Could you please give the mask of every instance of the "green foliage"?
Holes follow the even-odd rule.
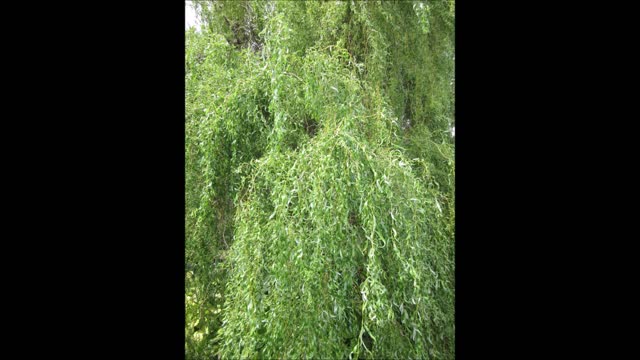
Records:
[[[454,359],[454,272],[455,176],[454,145],[448,131],[453,121],[453,78],[454,34],[453,1],[300,2],[286,1],[201,1],[195,5],[205,24],[199,33],[191,30],[186,33],[185,73],[186,251],[186,309],[185,342],[187,358],[415,358]]]

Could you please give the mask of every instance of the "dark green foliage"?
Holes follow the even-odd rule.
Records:
[[[453,78],[454,34],[453,2],[447,1],[294,2],[290,1],[205,1],[195,4],[206,25],[199,34],[191,30],[186,33],[186,196],[186,358],[415,358],[454,359],[454,269],[455,179],[454,146],[449,130],[454,118]]]

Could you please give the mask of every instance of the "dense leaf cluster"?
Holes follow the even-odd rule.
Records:
[[[186,112],[185,116],[186,204],[186,358],[407,358],[454,359],[454,247],[455,199],[454,144],[449,131],[453,121],[454,3],[446,1],[203,1],[194,3],[205,24],[199,33],[190,29],[186,35]]]

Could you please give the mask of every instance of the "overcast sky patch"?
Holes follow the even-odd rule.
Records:
[[[185,1],[185,30],[189,29],[189,28],[194,26],[196,27],[196,31],[199,31],[200,22],[198,20],[196,16],[196,14],[191,1]]]

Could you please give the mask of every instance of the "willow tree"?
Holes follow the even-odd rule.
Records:
[[[454,358],[454,144],[449,132],[453,118],[454,1],[350,1],[343,2],[281,1],[201,1],[194,4],[204,24],[199,32],[190,29],[186,35],[186,195],[186,353],[188,358]]]

